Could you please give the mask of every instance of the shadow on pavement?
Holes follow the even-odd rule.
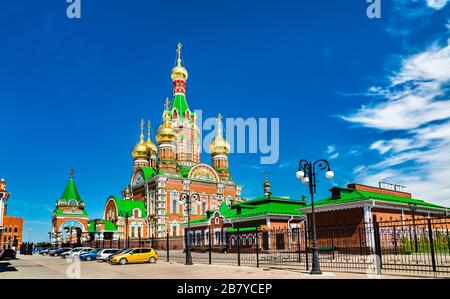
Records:
[[[10,262],[0,261],[0,273],[5,272],[19,271],[15,268],[15,266],[14,268]]]

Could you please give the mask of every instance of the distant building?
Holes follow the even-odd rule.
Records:
[[[24,219],[19,217],[7,216],[7,206],[5,202],[9,199],[10,194],[6,189],[6,183],[4,179],[1,179],[0,182],[0,249],[4,249],[11,248],[18,250],[18,249],[22,243],[23,237],[23,225]]]
[[[399,227],[404,223],[406,227],[412,223],[423,223],[429,217],[439,217],[446,216],[448,208],[417,199],[413,199],[411,194],[406,192],[400,186],[384,183],[380,183],[380,187],[375,187],[358,184],[350,184],[345,187],[334,187],[330,189],[331,196],[322,200],[315,202],[316,227],[318,228],[317,238],[319,246],[325,246],[330,245],[330,240],[334,240],[334,244],[361,244],[362,247],[369,247],[373,246],[372,238],[373,226],[373,221],[382,222],[390,221],[396,222]],[[307,205],[302,209],[306,217],[307,223],[311,224],[311,205]]]
[[[304,198],[302,200],[298,200],[282,197],[272,196],[270,189],[270,184],[267,180],[264,184],[264,196],[234,204],[226,205],[224,202],[219,209],[206,211],[208,216],[191,221],[190,237],[193,250],[201,250],[210,246],[209,241],[211,235],[211,246],[214,250],[229,251],[236,250],[238,237],[240,240],[240,248],[250,248],[255,246],[256,242],[256,231],[261,232],[260,236],[261,240],[258,240],[262,250],[276,249],[281,250],[288,248],[290,242],[288,233],[289,229],[300,229],[303,225],[304,218],[303,213],[300,209],[305,206],[306,202]],[[184,227],[187,232],[187,223],[184,223]],[[270,234],[275,234],[271,238]]]

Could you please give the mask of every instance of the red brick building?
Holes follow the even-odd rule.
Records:
[[[7,216],[5,212],[3,224],[4,230],[1,236],[0,244],[0,248],[4,249],[8,248],[12,248],[17,251],[22,243],[23,237],[23,225],[24,219],[20,217],[11,216]],[[6,208],[5,211],[6,213]]]
[[[393,222],[390,226],[386,225],[387,230],[392,230],[394,226],[399,230],[408,230],[412,223],[419,231],[425,225],[427,218],[447,216],[448,208],[417,199],[413,199],[411,194],[404,191],[403,186],[381,183],[379,187],[368,186],[360,184],[349,184],[346,188],[340,187],[330,188],[331,196],[322,200],[315,202],[316,221],[318,245],[323,246],[345,247],[356,244],[361,247],[369,248],[374,246],[373,235],[373,221],[382,222]],[[311,223],[311,205],[307,205],[303,210],[306,217],[307,225]],[[398,234],[403,232],[395,232]]]
[[[18,249],[22,243],[23,235],[23,218],[12,216],[7,216],[7,207],[6,202],[9,198],[10,193],[6,189],[6,182],[3,178],[0,181],[0,246],[0,250],[3,249],[12,248],[18,250]]]

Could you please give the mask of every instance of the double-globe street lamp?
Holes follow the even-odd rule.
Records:
[[[190,226],[192,205],[194,202],[198,204],[201,204],[200,195],[196,193],[192,193],[187,191],[182,193],[181,194],[181,200],[185,203],[186,207],[188,220],[187,223],[187,232],[185,235],[185,243],[186,251],[185,249],[186,255],[186,261],[185,265],[193,265],[191,252],[190,243],[191,238],[190,237]]]
[[[313,252],[312,267],[311,274],[322,274],[320,267],[319,261],[317,240],[316,229],[315,217],[314,202],[314,195],[316,192],[317,187],[316,178],[317,175],[324,170],[326,170],[325,176],[327,179],[331,179],[334,177],[334,173],[331,169],[328,161],[323,159],[312,162],[303,159],[299,161],[299,165],[298,170],[296,174],[297,179],[301,180],[303,184],[308,184],[311,198],[311,211],[313,242]]]

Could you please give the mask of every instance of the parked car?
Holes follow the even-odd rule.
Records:
[[[124,265],[128,263],[143,263],[147,262],[152,263],[156,263],[158,259],[158,254],[154,249],[144,248],[134,248],[116,255],[111,258],[111,263],[116,264]]]
[[[97,258],[96,256],[97,261],[103,262],[107,261],[107,258],[122,251],[121,249],[104,249],[97,252]]]
[[[44,255],[49,255],[49,252],[52,250],[59,249],[56,247],[51,247],[40,251],[39,254]]]
[[[89,250],[93,248],[87,247],[76,247],[69,251],[62,253],[61,256],[63,258],[78,258],[79,254],[82,252],[88,251]]]
[[[114,257],[116,255],[132,250],[128,248],[123,248],[125,249],[119,249],[119,251],[108,256],[106,259],[107,262],[111,262],[112,257]]]
[[[52,251],[51,250],[49,254],[52,256],[60,256],[62,253],[67,252],[73,249],[69,247],[64,247],[66,248],[60,248],[56,250]]]
[[[0,260],[9,259],[15,259],[16,257],[16,251],[13,249],[3,249],[1,253],[0,254]]]
[[[79,255],[79,259],[83,261],[87,261],[96,260],[97,258],[98,252],[104,250],[101,248],[96,248],[98,249],[93,249],[83,252],[82,251]]]
[[[55,247],[57,248],[52,248],[48,250],[48,255],[53,256],[54,256],[55,252],[59,251],[61,249],[59,248]]]

